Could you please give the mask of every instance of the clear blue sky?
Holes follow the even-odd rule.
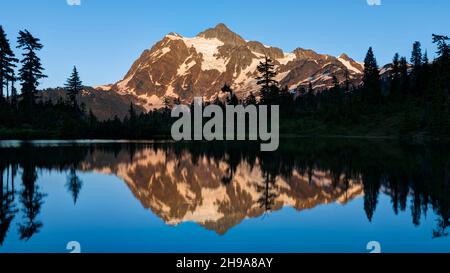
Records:
[[[1,0],[1,14],[0,21],[14,45],[19,30],[28,29],[31,33],[40,38],[45,47],[40,55],[49,78],[42,81],[42,87],[61,86],[69,74],[72,66],[76,64],[86,85],[97,85],[115,82],[123,77],[133,62],[143,50],[149,48],[169,32],[176,32],[186,36],[194,36],[199,32],[222,21],[246,39],[255,40],[290,51],[298,47],[313,49],[321,53],[338,55],[344,52],[359,61],[363,60],[368,47],[372,45],[379,62],[384,64],[390,61],[395,52],[409,56],[413,42],[419,40],[432,54],[435,50],[431,43],[431,33],[450,35],[450,20],[448,14],[450,10],[450,0],[382,0],[380,5],[369,6],[366,0],[279,0],[275,1],[261,0],[197,0],[193,1],[141,0],[81,0],[80,6],[71,6],[66,2],[75,0]],[[369,0],[376,2],[381,0]]]

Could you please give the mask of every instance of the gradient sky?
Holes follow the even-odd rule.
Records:
[[[133,62],[143,50],[149,48],[169,32],[176,32],[189,37],[194,36],[201,31],[222,22],[248,40],[255,40],[290,51],[298,47],[313,49],[317,52],[338,55],[344,52],[358,61],[362,61],[369,46],[373,47],[379,63],[384,64],[390,61],[395,52],[409,56],[414,41],[419,40],[432,56],[435,50],[431,43],[431,33],[450,35],[450,20],[448,16],[450,0],[382,0],[380,5],[369,5],[368,1],[377,2],[381,0],[280,0],[275,1],[261,0],[195,0],[191,1],[143,0],[82,0],[80,5],[68,5],[68,2],[76,2],[80,0],[1,0],[1,14],[0,21],[14,46],[18,31],[22,29],[27,29],[41,40],[45,47],[40,55],[49,78],[42,81],[41,87],[53,87],[63,85],[70,72],[73,65],[77,65],[85,85],[98,85],[116,82],[123,77]]]

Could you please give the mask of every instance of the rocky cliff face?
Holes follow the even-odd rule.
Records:
[[[195,37],[187,38],[175,33],[171,33],[167,35],[150,49],[144,51],[121,81],[114,84],[96,88],[109,93],[114,93],[131,96],[140,105],[147,110],[163,107],[163,97],[178,98],[183,102],[191,102],[194,96],[200,96],[208,100],[212,99],[219,94],[221,89],[225,83],[231,85],[239,97],[245,97],[250,91],[257,92],[256,79],[256,68],[266,55],[273,59],[278,71],[277,79],[281,86],[286,86],[291,89],[295,89],[300,85],[307,85],[311,82],[314,88],[318,90],[332,86],[332,75],[336,76],[341,83],[347,76],[354,85],[361,84],[363,66],[344,54],[338,57],[320,54],[310,50],[299,48],[290,53],[285,53],[281,49],[264,45],[256,41],[247,41],[221,23],[215,27],[202,32]]]

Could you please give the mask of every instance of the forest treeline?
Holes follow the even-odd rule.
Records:
[[[450,137],[450,51],[447,36],[433,34],[432,39],[437,48],[435,60],[429,61],[427,52],[423,52],[420,42],[414,43],[410,59],[395,54],[392,63],[387,66],[388,76],[382,78],[373,50],[369,48],[364,63],[363,83],[359,86],[353,86],[348,70],[344,81],[340,81],[333,75],[333,87],[323,90],[314,89],[312,83],[299,86],[295,91],[282,86],[276,81],[277,69],[273,61],[267,57],[257,67],[259,74],[257,81],[259,88],[244,98],[238,98],[230,86],[226,85],[222,88],[222,92],[228,93],[226,101],[218,99],[207,103],[221,105],[249,105],[253,104],[280,105],[281,113],[281,133],[293,135],[317,135],[414,136]],[[173,120],[170,116],[170,107],[180,103],[179,99],[163,98],[165,108],[144,113],[137,113],[134,104],[130,104],[127,118],[121,119],[116,116],[106,121],[100,121],[86,105],[77,102],[77,96],[83,89],[82,81],[75,66],[65,85],[66,97],[55,102],[40,100],[38,88],[40,80],[46,77],[38,53],[43,47],[40,40],[27,31],[20,31],[17,42],[21,55],[20,61],[12,49],[4,31],[0,25],[0,138],[69,138],[146,139],[170,136],[170,130]],[[16,88],[16,82],[20,82],[20,93]]]

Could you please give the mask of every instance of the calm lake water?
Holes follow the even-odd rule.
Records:
[[[450,252],[450,240],[448,233],[450,210],[450,146],[445,144],[413,145],[382,141],[307,139],[283,140],[279,151],[272,153],[260,153],[258,144],[246,143],[198,143],[191,145],[178,143],[78,142],[0,142],[0,252],[69,252],[65,246],[71,241],[80,242],[82,252],[351,252],[369,252],[366,248],[369,241],[379,241],[382,252]]]

